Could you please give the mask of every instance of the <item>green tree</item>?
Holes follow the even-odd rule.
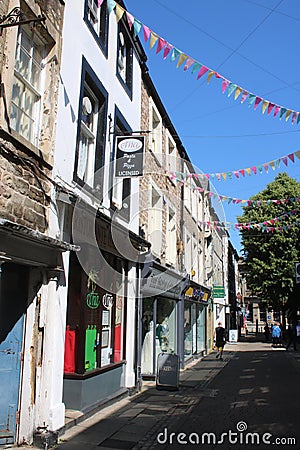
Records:
[[[247,280],[248,285],[255,294],[272,304],[274,308],[281,308],[283,304],[295,302],[298,288],[295,284],[295,262],[299,261],[300,255],[299,229],[300,223],[299,219],[300,197],[300,183],[290,177],[285,173],[279,173],[272,183],[267,185],[266,189],[251,198],[248,206],[243,207],[243,215],[238,218],[239,223],[245,224],[241,234],[243,250],[248,273]]]

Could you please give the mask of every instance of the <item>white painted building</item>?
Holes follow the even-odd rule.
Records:
[[[61,332],[56,341],[56,351],[60,356],[60,364],[57,368],[56,394],[60,399],[60,407],[54,429],[64,426],[64,408],[79,410],[85,413],[136,386],[135,354],[136,350],[136,302],[140,292],[137,258],[146,250],[147,244],[139,235],[139,178],[114,178],[114,163],[116,152],[115,135],[131,135],[140,130],[141,104],[141,66],[146,57],[124,18],[117,23],[115,11],[108,12],[108,2],[103,2],[99,8],[96,0],[80,0],[66,3],[63,37],[61,79],[55,155],[53,201],[51,213],[51,231],[59,237],[80,245],[81,251],[65,254],[63,272],[59,289],[59,307],[56,311],[56,320]]]

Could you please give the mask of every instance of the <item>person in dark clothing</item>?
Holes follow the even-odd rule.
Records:
[[[286,345],[286,349],[287,351],[291,344],[293,344],[294,351],[295,351],[298,349],[296,348],[297,340],[296,326],[292,324],[289,324],[287,332],[288,340],[287,347]]]
[[[270,331],[268,324],[266,323],[264,328],[264,332],[266,341],[269,341]]]
[[[220,322],[219,321],[218,326],[215,330],[215,342],[217,349],[217,353],[216,358],[218,358],[221,360],[223,360],[222,355],[223,355],[223,351],[226,341],[226,332],[224,327],[222,327],[222,323]]]

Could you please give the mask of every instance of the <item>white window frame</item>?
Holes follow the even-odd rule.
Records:
[[[43,96],[44,76],[43,62],[46,51],[46,44],[38,34],[29,30],[28,28],[20,27],[17,39],[15,62],[13,87],[16,81],[23,86],[22,95],[18,95],[18,98],[22,100],[19,106],[14,99],[14,86],[11,100],[12,106],[10,120],[11,128],[38,148],[41,128],[41,108]],[[21,62],[20,56],[22,51],[28,58],[28,72],[27,76],[24,75],[24,71],[19,70],[18,63]],[[39,86],[34,86],[31,81],[32,69],[34,66],[39,68]],[[31,121],[30,131],[27,132],[22,128],[22,124],[25,117]],[[26,103],[26,92],[31,94],[36,100],[33,105],[31,101],[27,108]],[[30,48],[28,50],[21,45],[22,36],[26,36],[28,40]],[[40,54],[42,53],[40,62],[35,59],[35,48]],[[13,108],[20,114],[19,119],[14,120]],[[30,108],[32,108],[32,112],[28,112]]]
[[[167,219],[166,242],[166,262],[174,267],[176,266],[177,256],[177,240],[176,217],[176,210],[172,205],[168,205],[167,212]]]
[[[171,172],[176,172],[177,170],[177,149],[176,144],[169,131],[168,129],[166,132],[166,149],[167,161],[168,171]],[[175,180],[171,180],[175,186],[176,183]]]
[[[162,119],[156,106],[152,99],[150,99],[149,109],[149,124],[150,136],[149,134],[150,140],[149,147],[150,151],[154,154],[160,164],[162,164]]]
[[[162,225],[163,197],[161,192],[159,188],[152,182],[149,187],[149,193],[150,191],[149,200],[148,233],[148,239],[152,244],[151,248],[153,253],[160,258],[162,253]],[[155,198],[153,197],[155,193]]]
[[[99,105],[99,101],[97,97],[91,88],[85,80],[84,83],[84,88],[88,95],[84,95],[81,101],[84,102],[86,98],[94,100],[94,108],[92,102],[90,102],[92,107],[92,112],[86,116],[92,114],[91,127],[87,126],[81,118],[80,133],[79,140],[78,153],[77,174],[78,178],[90,186],[94,187],[95,164],[96,152],[97,133],[98,117]],[[84,171],[80,162],[80,158],[82,157],[86,159]],[[84,137],[87,141],[86,148],[84,149],[81,144],[83,139]],[[82,110],[82,116],[85,114]],[[86,155],[83,154],[84,150],[86,153]]]

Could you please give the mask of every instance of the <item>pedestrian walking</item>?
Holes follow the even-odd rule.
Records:
[[[280,326],[277,324],[279,323],[275,323],[272,329],[272,339],[273,345],[274,347],[278,347],[280,346],[281,330]]]
[[[270,331],[268,324],[266,323],[264,327],[264,333],[266,342],[267,341],[269,341]]]
[[[218,358],[221,360],[223,360],[223,351],[226,341],[226,331],[224,327],[222,327],[222,323],[220,322],[219,321],[218,325],[215,330],[215,334],[214,338],[215,340],[215,344],[217,348],[217,353],[216,358]]]
[[[290,323],[287,330],[288,342],[286,348],[287,351],[291,344],[293,344],[293,348],[295,352],[297,349],[297,338],[296,325],[294,325],[291,323]]]

